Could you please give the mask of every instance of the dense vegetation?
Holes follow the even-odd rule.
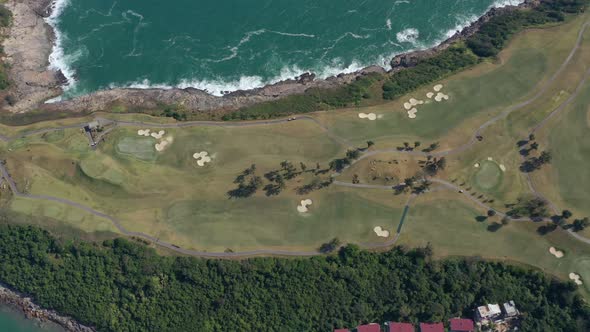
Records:
[[[222,120],[236,120],[265,119],[275,117],[282,117],[294,114],[300,114],[329,109],[347,107],[347,106],[359,104],[362,100],[371,98],[371,88],[383,79],[385,75],[378,73],[371,73],[360,77],[351,83],[334,89],[316,88],[310,88],[303,94],[288,96],[275,101],[260,103],[223,116]]]
[[[4,28],[9,26],[12,20],[12,14],[4,5],[0,3],[0,27]],[[9,81],[6,72],[5,64],[0,62],[0,90],[3,90],[7,88],[9,84]],[[0,45],[0,53],[4,53],[2,48]]]
[[[300,259],[260,258],[237,261],[157,256],[153,250],[123,239],[108,240],[99,245],[85,242],[63,244],[39,228],[0,225],[0,279],[9,286],[31,295],[39,304],[70,315],[103,331],[328,331],[335,326],[354,326],[361,322],[382,322],[387,320],[440,321],[456,315],[471,316],[474,307],[483,303],[514,300],[523,312],[522,331],[564,331],[587,330],[588,309],[572,283],[557,282],[539,272],[494,262],[456,260],[432,261],[430,247],[409,251],[399,248],[383,253],[371,253],[352,246],[343,247],[337,255]]]

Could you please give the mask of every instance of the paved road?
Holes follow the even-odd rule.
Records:
[[[261,255],[300,256],[310,256],[319,255],[318,252],[271,250],[258,250],[235,253],[227,252],[219,253],[199,251],[184,249],[170,243],[165,242],[141,232],[132,232],[125,229],[117,219],[84,205],[66,199],[44,195],[32,195],[19,192],[14,181],[10,176],[4,165],[0,164],[0,172],[15,196],[57,202],[75,207],[111,221],[120,232],[125,235],[143,238],[174,251],[184,254],[205,257],[241,257]],[[571,61],[581,44],[584,32],[590,24],[590,22],[586,22],[581,28],[575,45],[560,67],[548,81],[544,83],[537,93],[527,100],[509,107],[477,128],[469,141],[462,145],[448,150],[429,153],[418,151],[399,151],[395,149],[375,150],[363,153],[356,162],[380,153],[398,153],[422,156],[430,155],[439,157],[462,152],[470,148],[477,143],[477,136],[481,135],[486,128],[505,118],[514,111],[524,108],[540,98]],[[237,122],[194,121],[165,124],[131,121],[111,120],[102,118],[96,120],[113,123],[117,126],[138,127],[173,128],[180,128],[204,126],[217,127],[247,127],[278,124],[290,122],[289,118],[258,121]],[[20,138],[64,129],[81,128],[88,123],[80,123],[71,125],[40,129],[22,133],[14,137],[0,136],[0,140],[7,142]],[[590,69],[579,84],[575,92],[561,105],[538,124],[533,130],[534,131],[543,126],[549,119],[557,114],[576,98],[590,74]],[[332,133],[328,128],[315,118],[305,115],[298,115],[294,121],[312,121],[321,128],[332,138],[341,144],[350,146],[349,141]],[[352,184],[334,180],[334,184],[347,187],[373,189],[391,189],[391,186],[383,186],[363,184]],[[462,194],[483,209],[494,210],[499,216],[506,216],[502,211],[498,211],[486,205],[467,193]],[[390,247],[400,237],[398,232],[391,241],[377,244],[364,244],[368,248]],[[460,188],[451,183],[441,179],[428,179],[458,193]],[[590,240],[570,231],[569,233],[576,239],[590,244]],[[537,195],[542,196],[534,187],[533,183],[527,175],[530,189]],[[411,195],[404,209],[409,208],[409,203],[414,199],[416,195]],[[512,220],[521,221],[530,219],[524,218]],[[551,203],[553,209],[557,211],[556,207]]]

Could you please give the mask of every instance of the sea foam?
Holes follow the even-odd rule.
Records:
[[[75,71],[69,66],[80,54],[76,52],[71,55],[65,55],[63,47],[63,44],[66,37],[58,28],[60,16],[66,7],[70,4],[70,0],[57,0],[53,3],[51,15],[45,19],[46,23],[50,25],[54,31],[55,39],[49,58],[49,68],[55,70],[60,70],[67,80],[66,90],[72,88],[75,84]]]

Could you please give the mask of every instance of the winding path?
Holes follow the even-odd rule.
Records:
[[[122,234],[146,239],[156,244],[182,254],[203,257],[220,258],[243,257],[262,255],[295,256],[314,256],[322,254],[316,251],[257,250],[238,252],[212,252],[184,249],[144,233],[129,231],[115,218],[92,208],[76,202],[54,196],[28,194],[20,192],[4,164],[0,162],[0,173],[9,186],[15,196],[38,200],[43,200],[56,202],[74,207],[110,221]],[[396,149],[389,149],[375,150],[363,153],[354,163],[380,153],[396,153],[423,156],[429,156],[441,157],[462,152],[470,148],[478,142],[477,137],[481,135],[486,128],[505,118],[513,112],[523,108],[531,104],[541,97],[572,60],[580,46],[583,39],[583,35],[590,23],[586,22],[581,26],[575,45],[557,71],[542,86],[531,98],[507,108],[499,114],[478,127],[470,138],[468,142],[448,150],[431,153],[416,151],[400,151]],[[125,127],[185,128],[190,127],[248,127],[270,125],[285,123],[292,121],[310,121],[316,124],[334,140],[345,146],[350,146],[350,141],[331,132],[329,128],[313,117],[306,115],[300,115],[295,117],[269,120],[237,122],[195,121],[163,124],[135,121],[112,120],[104,118],[97,118],[98,121]],[[87,122],[75,124],[34,130],[22,133],[12,137],[0,135],[0,140],[6,142],[29,136],[67,129],[83,128]],[[539,129],[552,117],[561,111],[576,98],[590,75],[590,68],[585,74],[572,95],[533,128],[533,132]],[[404,211],[397,231],[394,237],[386,242],[362,244],[367,249],[387,248],[394,244],[399,238],[404,219],[411,203],[417,196],[412,193],[404,206]],[[390,190],[393,186],[387,186],[363,184],[355,184],[338,181],[334,181],[335,185],[354,188],[375,189],[385,189]],[[461,193],[461,188],[442,179],[430,178],[431,182],[436,183],[447,189]],[[487,210],[494,210],[500,216],[505,216],[505,213],[488,206],[467,193],[462,193],[467,199]],[[573,237],[590,245],[590,239],[584,237],[571,231],[567,231]],[[528,173],[527,178],[531,191],[540,197],[544,197],[534,187]],[[510,219],[517,221],[528,221],[530,218]],[[556,205],[547,200],[551,205],[553,210],[557,211]]]

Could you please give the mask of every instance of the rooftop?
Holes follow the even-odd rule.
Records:
[[[388,325],[388,332],[415,332],[414,326],[413,325],[409,323],[390,322],[386,325]]]
[[[442,323],[435,323],[431,324],[425,323],[420,323],[420,331],[423,332],[444,332],[444,327]]]
[[[369,323],[371,324],[362,325],[358,326],[356,330],[359,332],[380,332],[381,328],[381,327],[379,324],[375,323]]]

